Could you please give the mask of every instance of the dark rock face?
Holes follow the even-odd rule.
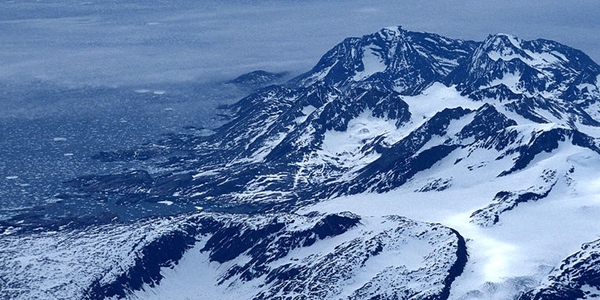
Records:
[[[471,216],[471,222],[475,223],[481,226],[486,227],[494,225],[500,221],[500,215],[505,212],[513,209],[521,203],[542,199],[548,196],[556,182],[555,174],[550,173],[548,181],[551,181],[549,187],[540,191],[533,191],[511,192],[504,191],[498,192],[494,198],[493,203],[484,208],[474,211]]]
[[[539,154],[543,152],[549,153],[558,147],[560,142],[568,140],[574,145],[587,148],[599,153],[597,146],[592,141],[591,143],[592,138],[578,131],[558,128],[546,131],[532,137],[528,144],[521,146],[515,150],[518,151],[519,155],[511,169],[500,174],[501,177],[524,168]]]
[[[461,139],[466,139],[470,137],[474,138],[477,141],[486,141],[497,136],[497,134],[508,127],[518,125],[515,121],[498,112],[496,108],[488,104],[485,104],[477,110],[472,122],[462,128],[459,134]]]
[[[276,83],[281,80],[287,75],[285,72],[281,73],[275,73],[269,72],[262,70],[257,70],[239,76],[232,80],[227,83],[229,83],[246,87],[257,88],[262,87]]]
[[[359,224],[360,218],[355,215],[348,214],[344,215],[328,215],[319,220],[312,228],[294,232],[290,234],[285,234],[287,223],[291,220],[282,220],[275,218],[265,225],[255,229],[246,229],[245,223],[222,228],[215,232],[200,251],[209,252],[209,260],[223,263],[237,258],[244,253],[250,257],[250,261],[244,265],[231,268],[220,280],[220,284],[236,275],[246,282],[264,276],[270,271],[265,265],[287,256],[289,252],[297,248],[311,246],[318,240],[340,235]],[[286,280],[287,277],[292,275],[288,272],[281,274],[271,271],[267,283],[277,280]]]

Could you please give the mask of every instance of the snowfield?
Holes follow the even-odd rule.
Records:
[[[507,299],[521,291],[538,285],[566,257],[578,251],[584,243],[597,239],[600,225],[597,221],[597,215],[600,211],[600,181],[596,177],[599,171],[600,161],[591,153],[574,149],[565,149],[560,161],[556,161],[557,155],[537,163],[535,167],[514,178],[504,178],[474,185],[481,176],[455,176],[461,174],[469,174],[469,171],[447,171],[453,175],[451,188],[441,191],[415,193],[414,189],[418,182],[422,182],[433,176],[443,178],[445,174],[425,174],[416,177],[404,187],[384,194],[363,194],[332,199],[302,209],[297,212],[319,211],[331,213],[342,211],[350,211],[367,216],[380,216],[390,214],[402,215],[413,220],[443,224],[460,232],[467,241],[469,260],[464,272],[452,286],[451,299]],[[494,196],[494,192],[509,187],[515,190],[524,189],[536,184],[536,176],[532,176],[549,165],[556,167],[561,164],[567,166],[576,165],[576,173],[568,177],[564,176],[546,199],[520,204],[518,209],[502,214],[501,222],[492,227],[482,227],[472,223],[471,214],[476,210],[487,205]],[[472,291],[484,292],[483,296]],[[577,182],[576,187],[568,183]],[[515,281],[522,282],[516,286]]]

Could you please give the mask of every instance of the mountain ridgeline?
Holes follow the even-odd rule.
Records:
[[[284,84],[265,87],[228,107],[232,120],[209,136],[179,135],[129,151],[103,152],[97,157],[107,160],[131,160],[169,157],[154,166],[159,168],[140,189],[136,175],[122,174],[124,180],[113,181],[106,177],[92,176],[72,180],[68,185],[88,191],[132,191],[145,197],[177,195],[175,201],[213,200],[214,205],[269,203],[278,210],[334,196],[372,191],[387,191],[402,185],[420,171],[428,169],[451,154],[464,158],[477,149],[493,149],[498,153],[494,159],[515,161],[502,170],[490,170],[493,176],[503,176],[524,168],[541,152],[552,152],[561,141],[599,152],[595,142],[595,129],[600,125],[598,108],[600,67],[580,51],[548,40],[524,41],[506,34],[491,35],[483,42],[453,40],[433,34],[406,31],[400,28],[386,28],[374,34],[345,40],[324,55],[314,68]],[[439,104],[428,112],[419,106],[432,106],[432,102]]]
[[[526,299],[570,299],[591,297],[600,286],[600,273],[594,263],[599,241],[580,240],[581,250],[564,254],[551,271],[522,276],[519,284],[469,286],[470,280],[460,281],[467,268],[478,269],[469,247],[469,237],[443,218],[434,223],[397,216],[365,217],[346,212],[340,214],[308,213],[309,208],[362,195],[367,199],[393,195],[394,191],[429,199],[444,195],[458,195],[456,207],[464,208],[465,228],[484,230],[512,222],[516,212],[548,199],[561,199],[586,192],[582,187],[599,168],[593,164],[600,159],[600,66],[580,51],[550,40],[525,41],[508,34],[491,35],[481,42],[452,39],[429,33],[407,31],[395,26],[358,38],[347,38],[327,52],[310,71],[281,84],[263,86],[233,105],[222,108],[230,121],[213,132],[175,134],[135,149],[102,151],[95,157],[103,162],[138,161],[143,167],[118,174],[90,174],[66,181],[61,195],[81,201],[112,201],[124,210],[132,209],[134,203],[168,201],[186,209],[203,207],[203,212],[188,213],[184,224],[190,224],[172,258],[162,256],[145,268],[139,266],[144,260],[133,260],[113,282],[81,282],[92,287],[93,294],[74,290],[78,297],[150,297],[147,292],[158,286],[175,274],[156,271],[157,266],[174,268],[188,252],[200,253],[204,262],[225,266],[214,274],[223,299],[234,299],[237,292],[244,291],[243,299],[498,299],[505,297]],[[18,216],[1,224],[4,232],[14,231],[27,236],[40,224]],[[262,71],[239,77],[236,84],[274,82],[282,76]],[[151,251],[136,250],[122,255],[152,256]],[[395,263],[381,263],[377,257],[389,259]]]

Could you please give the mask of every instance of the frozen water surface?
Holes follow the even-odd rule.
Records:
[[[166,84],[148,89],[156,92],[140,93],[141,87],[120,87],[116,88],[94,87],[69,88],[45,83],[24,84],[17,88],[7,89],[6,93],[0,95],[0,191],[0,220],[17,214],[34,212],[37,206],[53,204],[57,207],[67,205],[64,200],[55,197],[63,182],[85,174],[106,174],[136,167],[136,162],[106,163],[90,158],[101,151],[124,150],[142,143],[156,140],[169,133],[185,132],[188,125],[206,132],[225,121],[217,114],[217,106],[233,102],[248,91],[220,83],[191,83]],[[57,209],[56,214],[73,214],[93,212],[99,203],[75,203],[69,208]],[[169,206],[164,202],[155,206],[164,208]]]

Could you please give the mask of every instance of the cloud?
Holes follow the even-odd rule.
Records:
[[[210,1],[134,1],[85,3],[69,0],[56,0],[51,2],[25,1],[0,3],[0,80],[25,81],[35,79],[49,80],[67,85],[133,85],[154,82],[201,80],[205,81],[225,79],[256,69],[302,72],[311,68],[326,51],[347,36],[360,36],[390,25],[402,25],[409,30],[433,32],[455,38],[481,40],[491,33],[506,32],[528,39],[541,37],[555,40],[583,50],[596,60],[600,62],[600,39],[596,17],[600,9],[595,0],[581,0],[576,3],[560,1],[518,1],[511,0],[477,1],[473,0],[453,1],[401,1],[375,0],[366,5],[359,0],[337,1]]]

